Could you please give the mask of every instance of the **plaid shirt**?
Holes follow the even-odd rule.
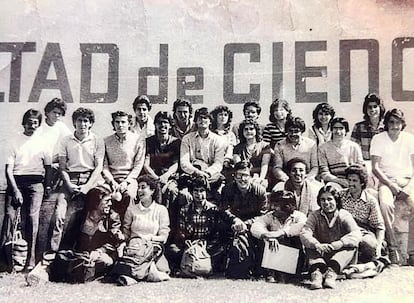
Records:
[[[342,204],[342,208],[350,212],[353,217],[359,226],[373,232],[377,229],[385,230],[384,222],[379,207],[378,201],[371,195],[366,192],[367,191],[362,191],[360,198],[356,199],[352,197],[348,190],[345,190],[340,193],[340,197]]]
[[[179,229],[181,236],[186,240],[190,240],[203,239],[208,240],[212,239],[217,236],[218,232],[217,228],[219,220],[219,212],[216,206],[208,201],[204,201],[201,208],[196,208],[194,203],[190,203],[182,207],[179,213],[178,224]]]
[[[357,143],[361,146],[364,161],[365,160],[370,160],[370,147],[373,136],[379,133],[384,131],[383,125],[381,123],[378,128],[375,129],[368,121],[362,121],[357,123],[356,123],[353,129],[351,136],[351,140]]]

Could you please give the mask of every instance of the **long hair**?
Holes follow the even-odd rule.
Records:
[[[256,131],[256,141],[259,142],[262,140],[262,132],[260,127],[258,123],[255,121],[248,119],[249,120],[244,120],[240,123],[238,131],[238,134],[240,143],[245,144],[246,142],[246,138],[245,138],[243,133],[244,129],[247,125],[253,125]]]
[[[342,202],[341,202],[338,190],[334,187],[330,185],[324,185],[319,191],[317,197],[317,203],[320,207],[321,205],[320,199],[323,193],[330,193],[334,198],[336,202],[336,205],[338,210],[342,208]]]

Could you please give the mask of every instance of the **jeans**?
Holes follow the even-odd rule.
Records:
[[[26,264],[26,266],[35,266],[36,262],[36,258],[35,254],[36,248],[36,243],[39,227],[39,216],[44,194],[44,188],[43,183],[32,183],[20,182],[16,180],[17,185],[23,196],[23,203],[20,208],[22,234],[24,239],[28,242],[28,254]],[[19,205],[16,205],[14,202],[12,189],[9,186],[6,191],[5,210],[5,216],[3,224],[2,237],[2,246],[8,239],[12,239],[13,235],[13,228],[17,218]]]

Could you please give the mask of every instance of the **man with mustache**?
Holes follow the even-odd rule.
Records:
[[[308,179],[317,177],[318,171],[317,148],[316,144],[313,140],[303,136],[306,129],[305,122],[299,117],[294,117],[287,120],[286,123],[285,128],[287,132],[287,137],[281,141],[275,146],[275,150],[273,162],[273,173],[278,183],[279,181],[286,181],[290,178],[287,173],[286,166],[287,162],[292,158],[299,157],[305,160],[308,172],[307,175]]]

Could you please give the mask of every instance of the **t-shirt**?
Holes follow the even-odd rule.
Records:
[[[374,136],[371,142],[371,147],[370,152],[371,156],[377,156],[381,158],[379,165],[379,167],[389,179],[402,178],[411,178],[413,173],[413,169],[410,156],[414,154],[414,136],[407,132],[402,131],[395,143],[391,140],[387,132],[384,132]]]
[[[58,151],[60,140],[66,136],[70,135],[71,133],[70,129],[62,121],[58,121],[52,126],[50,126],[45,122],[37,129],[33,136],[38,142],[49,154],[54,162],[58,162]]]

